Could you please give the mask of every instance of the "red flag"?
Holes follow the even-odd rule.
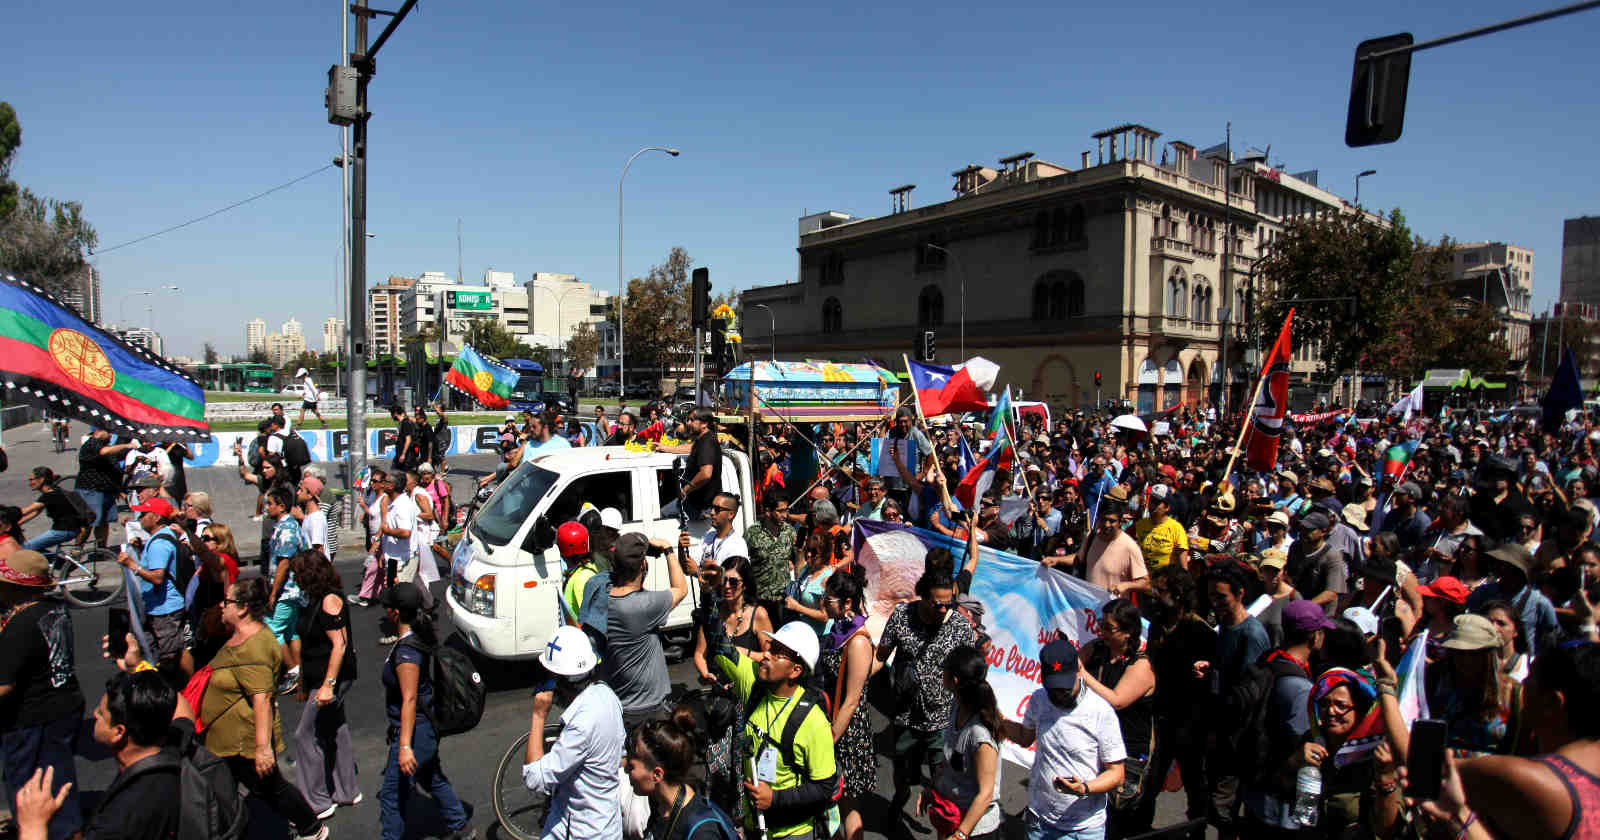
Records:
[[[1284,419],[1287,413],[1289,370],[1292,357],[1291,329],[1293,314],[1291,309],[1263,365],[1256,401],[1251,412],[1245,447],[1247,468],[1257,471],[1270,471],[1275,467]]]

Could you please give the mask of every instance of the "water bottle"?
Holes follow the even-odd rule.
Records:
[[[1307,765],[1298,771],[1296,779],[1296,797],[1292,813],[1292,819],[1295,825],[1305,828],[1315,827],[1318,821],[1319,803],[1322,787],[1322,781],[1319,769],[1312,765]]]

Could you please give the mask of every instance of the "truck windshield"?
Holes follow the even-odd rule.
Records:
[[[473,526],[475,534],[487,547],[496,548],[509,543],[540,500],[559,478],[557,473],[529,464],[522,464],[505,482],[478,513]]]
[[[538,374],[521,374],[512,390],[511,399],[521,401],[540,401],[544,385],[542,375]]]

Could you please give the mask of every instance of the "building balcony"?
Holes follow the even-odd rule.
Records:
[[[1208,340],[1219,340],[1221,336],[1220,324],[1214,321],[1201,321],[1185,317],[1169,316],[1151,318],[1152,330],[1169,336]]]
[[[1194,247],[1187,242],[1162,236],[1154,236],[1151,241],[1151,250],[1153,254],[1174,255],[1189,258],[1194,257]]]

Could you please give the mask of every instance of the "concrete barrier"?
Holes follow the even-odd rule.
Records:
[[[189,463],[190,467],[235,466],[239,463],[232,452],[236,442],[245,447],[250,446],[257,436],[257,432],[214,432],[212,442],[193,445],[194,457]],[[500,427],[488,425],[450,426],[447,455],[496,452],[498,447]],[[349,450],[350,438],[348,430],[296,430],[306,442],[313,462],[340,462]],[[367,450],[371,459],[392,458],[398,430],[391,428],[367,430]]]

